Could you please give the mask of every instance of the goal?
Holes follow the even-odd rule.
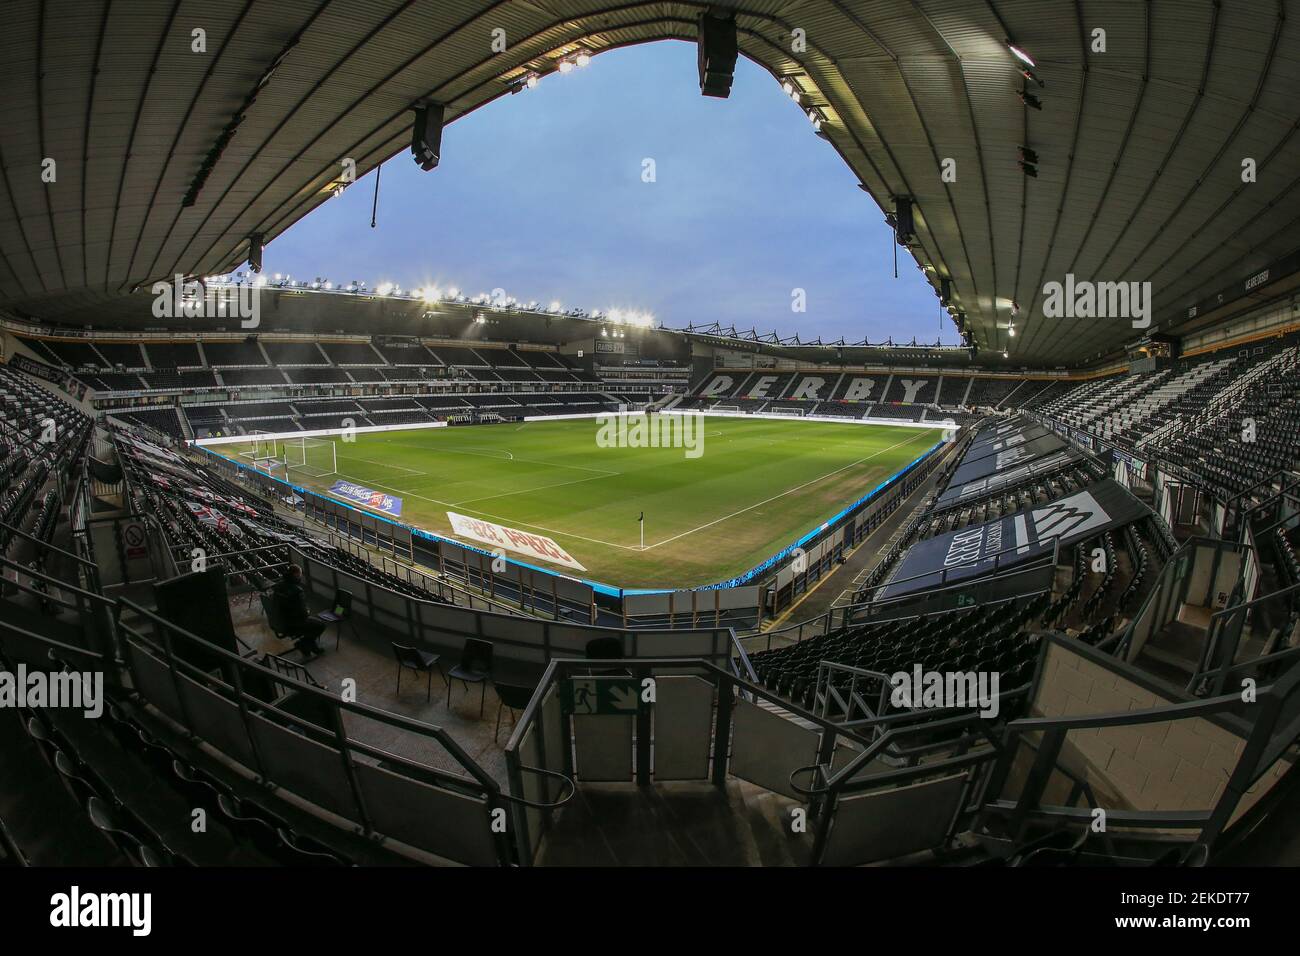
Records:
[[[795,417],[804,417],[806,414],[806,409],[802,407],[777,407],[775,406],[768,409],[768,414]]]
[[[321,478],[337,473],[337,460],[336,443],[330,439],[301,437],[285,439],[282,444],[286,472],[295,472],[310,477]]]
[[[251,431],[247,436],[252,442],[250,450],[238,453],[240,457],[251,459],[255,466],[270,467],[278,463],[276,440],[271,432],[260,431]]]

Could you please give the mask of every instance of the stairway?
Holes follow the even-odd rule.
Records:
[[[554,825],[542,839],[535,862],[539,866],[805,866],[812,850],[812,833],[791,833],[792,811],[799,803],[735,778],[729,778],[723,790],[705,782],[657,783],[646,788],[630,784],[582,784],[572,800],[556,812]]]

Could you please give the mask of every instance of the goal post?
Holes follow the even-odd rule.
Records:
[[[272,433],[261,431],[252,431],[246,436],[252,441],[249,450],[239,452],[239,456],[250,459],[253,463],[264,467],[278,463],[276,440]]]
[[[337,473],[337,453],[336,444],[332,439],[301,437],[284,439],[282,443],[286,471],[316,478],[326,477]]]

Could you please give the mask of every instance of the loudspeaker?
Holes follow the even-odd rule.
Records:
[[[251,234],[248,238],[249,247],[248,258],[250,271],[256,274],[262,272],[263,234]]]
[[[897,240],[900,244],[905,244],[914,236],[913,203],[911,197],[896,197],[895,202],[895,228]]]
[[[728,97],[731,89],[738,52],[737,32],[734,18],[725,18],[706,12],[699,17],[698,40],[698,67],[700,88],[703,95],[724,98]]]
[[[440,161],[441,139],[444,116],[444,105],[431,103],[416,108],[412,134],[411,150],[414,160],[423,170],[428,171],[436,167]]]

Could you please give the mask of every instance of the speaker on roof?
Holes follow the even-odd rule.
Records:
[[[733,16],[721,16],[706,10],[699,18],[698,39],[698,66],[700,90],[703,95],[727,99],[731,89],[738,52],[736,23]]]
[[[913,201],[909,195],[895,198],[895,229],[897,240],[900,244],[906,245],[909,240],[914,236]]]
[[[442,129],[444,118],[444,108],[442,104],[431,103],[416,107],[412,135],[411,151],[415,162],[425,171],[430,171],[438,165],[440,158]]]
[[[262,272],[263,235],[259,233],[249,235],[248,240],[249,247],[248,254],[248,260],[250,271],[256,274]]]

